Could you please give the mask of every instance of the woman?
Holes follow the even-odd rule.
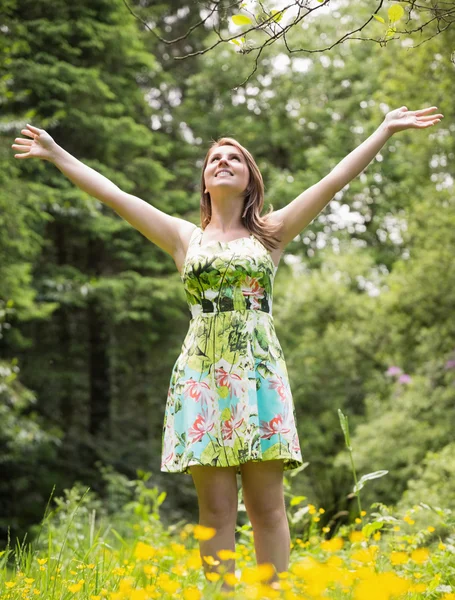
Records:
[[[201,228],[185,220],[168,215],[136,197],[122,191],[108,179],[82,163],[56,144],[47,132],[31,125],[21,131],[27,138],[17,138],[12,146],[18,159],[35,157],[50,161],[78,187],[108,205],[150,240],[172,256],[180,273],[192,316],[182,349],[172,371],[164,419],[161,471],[191,473],[197,491],[200,524],[215,529],[216,533],[210,540],[200,540],[201,557],[211,556],[213,560],[203,561],[205,572],[223,569],[233,575],[236,561],[226,553],[217,556],[220,549],[234,552],[238,497],[236,473],[241,473],[244,502],[253,528],[257,562],[273,564],[274,572],[268,583],[276,585],[279,573],[289,569],[290,537],[283,492],[283,471],[302,465],[294,407],[282,350],[275,333],[272,314],[272,286],[283,249],[324,209],[335,194],[366,168],[390,137],[396,132],[411,128],[426,128],[440,121],[443,114],[433,114],[437,106],[410,112],[405,106],[388,113],[376,131],[337,165],[330,173],[283,208],[260,216],[264,201],[262,176],[251,154],[232,138],[223,138],[212,144],[205,159],[202,175]],[[232,577],[224,580],[222,589],[231,589]]]

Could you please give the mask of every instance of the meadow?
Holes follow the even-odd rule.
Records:
[[[386,475],[385,471],[368,474],[358,480],[352,454],[347,417],[338,411],[350,457],[355,484],[353,493],[360,515],[350,524],[323,525],[325,509],[306,502],[307,497],[293,495],[291,479],[297,475],[298,468],[284,478],[286,501],[292,541],[289,570],[278,574],[279,582],[268,585],[275,568],[269,564],[255,564],[253,530],[249,523],[237,528],[236,553],[226,550],[203,559],[209,565],[205,576],[197,540],[210,539],[216,530],[192,523],[163,524],[159,509],[166,500],[166,493],[148,484],[152,473],[138,472],[137,480],[126,482],[123,476],[111,474],[111,489],[113,494],[125,485],[131,489],[132,497],[115,512],[107,515],[105,503],[90,490],[78,483],[48,504],[43,520],[33,532],[34,538],[30,543],[25,539],[0,553],[0,597],[9,600],[44,598],[48,600],[143,600],[179,598],[194,600],[232,597],[256,600],[271,598],[314,600],[329,598],[336,600],[414,600],[422,598],[455,600],[455,518],[451,510],[420,502],[401,513],[382,503],[372,503],[370,512],[361,509],[360,491],[368,481]],[[236,558],[235,574],[224,572],[223,561]],[[224,580],[234,588],[232,592],[220,590]]]

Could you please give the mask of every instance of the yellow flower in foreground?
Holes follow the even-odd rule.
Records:
[[[235,574],[233,573],[226,573],[223,578],[226,583],[231,586],[235,586],[238,582],[238,580]]]
[[[362,531],[352,531],[349,536],[349,538],[352,543],[357,542],[363,541],[364,539],[364,535]]]
[[[376,542],[377,541],[381,539],[381,533],[382,532],[378,531],[373,534],[373,538]]]
[[[341,549],[343,546],[343,540],[341,537],[337,536],[328,540],[322,541],[320,545],[323,550],[330,552],[334,552]]]
[[[221,560],[226,560],[240,558],[239,554],[230,550],[224,549],[217,552],[218,556]]]
[[[160,584],[161,589],[166,592],[170,594],[175,594],[176,591],[181,587],[179,582],[174,580],[169,580],[167,581],[162,581]]]
[[[90,598],[90,600],[101,600],[101,596],[99,595],[91,595]]]
[[[392,564],[395,565],[405,564],[409,560],[409,556],[404,552],[392,551],[390,555],[390,559]]]
[[[427,529],[430,533],[433,533],[435,530],[436,529],[432,526],[428,526]]]
[[[186,600],[200,600],[202,596],[201,592],[197,589],[197,588],[193,587],[192,588],[188,588],[183,591],[183,599]]]
[[[214,582],[218,581],[220,578],[220,574],[214,572],[208,573],[206,573],[206,577],[209,581]]]
[[[316,511],[316,509],[314,505],[310,504],[308,504],[308,510],[309,514],[314,514]]]
[[[211,527],[207,527],[200,525],[195,525],[193,534],[195,538],[195,539],[204,541],[209,540],[215,536],[216,534],[216,529]]]
[[[377,551],[377,547],[372,547],[364,549],[363,548],[355,552],[351,556],[351,560],[356,562],[367,563],[374,562]]]
[[[414,550],[411,554],[411,559],[415,562],[419,564],[424,563],[429,558],[430,554],[429,550],[426,548],[421,548]]]
[[[16,582],[12,581],[8,581],[4,583],[7,588],[13,588],[16,584]]]
[[[25,582],[28,584],[30,584],[34,582],[36,580],[33,578],[25,578]]]
[[[441,600],[455,600],[455,593],[448,593],[443,596],[442,596]]]
[[[48,560],[47,558],[45,559],[40,559],[38,558],[37,560],[40,565],[44,565],[46,564]]]
[[[410,582],[392,572],[385,572],[381,573],[372,573],[371,576],[359,582],[355,588],[354,595],[355,600],[389,600],[391,595],[398,596],[405,594],[410,588]]]
[[[220,561],[215,559],[214,557],[210,555],[205,555],[207,556],[203,556],[203,559],[208,565],[215,566],[220,564]]]
[[[362,516],[366,516],[367,512],[366,514],[366,511],[362,510],[360,514]]]
[[[157,553],[157,549],[150,545],[143,542],[139,541],[134,551],[134,555],[137,560],[149,560],[155,557],[156,553]]]
[[[247,568],[243,570],[241,577],[241,581],[247,584],[252,584],[271,579],[275,575],[275,570],[274,566],[270,563],[263,563],[258,565],[254,568]]]
[[[82,588],[84,583],[84,579],[81,579],[77,584],[73,584],[68,586],[68,590],[73,593],[75,593],[79,592]]]
[[[447,546],[443,543],[441,541],[438,545],[438,549],[443,550],[445,550]]]

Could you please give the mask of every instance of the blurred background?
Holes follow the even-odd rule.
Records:
[[[378,127],[387,111],[405,105],[411,110],[435,105],[446,117],[435,128],[396,133],[364,172],[341,191],[311,224],[286,248],[275,281],[274,319],[288,366],[306,468],[292,480],[293,492],[326,509],[322,519],[347,519],[355,508],[349,459],[336,409],[348,415],[358,476],[384,468],[390,472],[362,490],[364,508],[375,502],[408,506],[421,501],[455,509],[455,221],[454,166],[455,28],[449,28],[421,44],[423,37],[400,36],[385,45],[359,40],[345,41],[324,52],[289,53],[282,42],[266,46],[253,76],[254,59],[229,42],[183,60],[174,58],[203,50],[218,41],[211,20],[184,36],[204,15],[201,3],[184,0],[169,2],[106,0],[81,1],[5,0],[0,46],[0,538],[22,536],[41,520],[50,496],[78,484],[93,489],[112,510],[131,496],[129,481],[150,472],[150,483],[167,492],[163,520],[197,519],[196,495],[190,475],[160,472],[162,424],[171,369],[179,353],[190,317],[180,278],[172,259],[106,206],[80,191],[50,163],[14,160],[11,145],[26,122],[47,130],[61,146],[126,190],[166,212],[199,224],[200,165],[213,138],[231,135],[252,152],[262,172],[266,189],[265,207],[280,208],[325,175]],[[316,49],[325,47],[371,15],[371,6],[339,2],[288,31],[288,45]],[[379,37],[385,26],[373,19],[363,37]],[[228,11],[220,26],[234,30]]]

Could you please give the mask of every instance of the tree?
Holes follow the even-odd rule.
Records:
[[[253,54],[254,66],[248,77],[237,85],[245,85],[257,70],[261,56],[265,49],[278,42],[282,42],[289,54],[300,53],[318,53],[325,52],[348,40],[357,40],[377,43],[382,47],[402,36],[419,40],[417,47],[449,28],[455,21],[455,9],[452,3],[432,1],[429,6],[418,4],[413,0],[406,0],[387,6],[383,0],[377,0],[374,6],[352,7],[328,0],[318,0],[316,5],[309,0],[278,1],[244,0],[231,1],[221,0],[198,0],[198,10],[193,9],[195,4],[163,5],[159,19],[160,23],[147,19],[147,3],[136,3],[123,0],[131,14],[136,18],[164,45],[171,46],[185,42],[184,53],[173,57],[177,61],[204,54],[224,44],[233,44],[240,54]],[[301,41],[294,45],[289,40],[289,32],[310,25],[319,18],[319,13],[325,15],[333,7],[332,14],[339,26],[328,44],[301,45]],[[193,37],[201,27],[211,29],[214,34],[204,48],[190,48]],[[186,20],[186,30],[176,35],[163,37],[162,28],[171,34],[176,23],[180,29],[183,20]],[[423,32],[428,36],[421,40]]]

